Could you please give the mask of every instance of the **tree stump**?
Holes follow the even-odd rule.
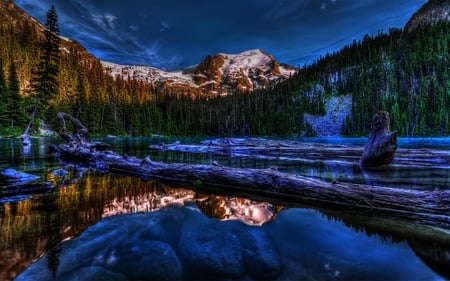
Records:
[[[91,150],[104,151],[112,145],[106,143],[100,142],[91,142],[88,133],[88,128],[80,122],[81,121],[69,114],[64,112],[57,112],[57,118],[60,119],[62,126],[58,133],[65,141],[74,146],[82,148],[87,148]],[[73,131],[71,135],[68,131],[67,133],[66,118],[72,123],[72,127]]]
[[[362,168],[373,168],[389,164],[391,163],[393,159],[398,146],[397,143],[397,137],[398,131],[390,132],[390,120],[389,113],[385,111],[378,111],[372,119],[370,136],[360,160],[360,164]]]

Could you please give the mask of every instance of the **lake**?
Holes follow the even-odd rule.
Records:
[[[117,175],[109,175],[68,165],[64,167],[48,153],[48,145],[58,143],[60,139],[46,138],[33,138],[31,147],[23,147],[18,139],[0,139],[0,170],[10,168],[41,177],[33,182],[49,182],[41,191],[8,189],[10,194],[6,193],[7,181],[1,181],[0,280],[174,280],[272,280],[445,280],[450,278],[450,233],[432,228],[367,216],[354,215],[337,210],[317,209],[297,203],[294,199],[276,199],[243,192],[234,192],[227,188],[190,186],[179,182],[153,179],[145,180]],[[150,145],[169,144],[178,141],[188,144],[200,144],[201,138],[103,138],[99,140],[112,144],[114,152],[142,158],[148,155],[154,161],[212,164],[216,162],[228,166],[246,168],[266,168],[277,166],[280,171],[326,180],[335,180],[419,190],[450,189],[450,167],[437,165],[426,167],[402,165],[394,161],[392,168],[387,172],[367,174],[353,161],[311,161],[298,158],[256,157],[240,154],[225,154],[196,151],[173,151],[150,149]],[[427,149],[444,153],[450,151],[450,138],[399,139],[399,147],[407,149]],[[298,138],[294,141],[332,145],[364,146],[366,138]]]

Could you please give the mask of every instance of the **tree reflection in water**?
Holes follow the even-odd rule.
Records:
[[[128,213],[151,212],[171,204],[184,205],[194,204],[209,217],[220,219],[233,219],[242,221],[248,224],[262,225],[274,219],[282,209],[296,207],[305,208],[292,202],[257,197],[224,194],[215,188],[215,194],[207,194],[203,189],[200,193],[197,188],[172,183],[168,185],[156,180],[144,181],[140,179],[102,174],[93,172],[68,169],[69,173],[59,176],[52,175],[47,178],[62,187],[50,193],[35,196],[30,200],[0,205],[1,217],[0,242],[0,280],[11,280],[45,252],[50,269],[56,274],[59,262],[60,242],[78,236],[85,230],[105,217]],[[389,226],[386,222],[378,222],[349,215],[321,210],[323,214],[334,220],[338,220],[358,231],[365,230],[368,236],[375,234],[395,242],[406,241],[419,257],[431,268],[448,279],[448,268],[439,264],[450,251],[450,244],[448,236],[438,237],[433,233],[416,236],[413,228],[402,227],[396,222]],[[432,251],[427,251],[427,239],[435,243]]]
[[[443,276],[445,279],[450,280],[450,245],[447,244],[444,248],[441,244],[434,241],[420,240],[413,238],[409,238],[411,239],[407,239],[408,244],[418,257],[428,266],[436,272]]]

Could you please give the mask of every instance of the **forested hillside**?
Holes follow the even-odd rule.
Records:
[[[399,130],[402,136],[429,136],[448,135],[450,131],[449,117],[450,101],[449,58],[450,36],[449,21],[442,21],[435,25],[427,25],[421,26],[410,32],[393,29],[386,34],[382,33],[373,38],[367,36],[360,42],[355,42],[335,54],[326,56],[300,73],[301,80],[310,83],[322,83],[329,93],[333,87],[340,93],[351,93],[353,98],[352,107],[352,118],[347,120],[344,131],[348,135],[359,135],[368,133],[371,116],[380,109],[390,112],[393,129]]]
[[[387,33],[381,32],[375,37],[366,36],[360,41],[356,41],[333,54],[328,54],[311,65],[303,67],[298,73],[286,81],[273,86],[270,90],[257,91],[250,95],[235,94],[229,97],[205,100],[157,99],[165,121],[175,121],[166,123],[169,127],[162,128],[164,132],[173,134],[228,135],[314,135],[309,125],[303,123],[303,112],[319,115],[325,113],[324,103],[326,99],[333,95],[352,94],[352,111],[343,128],[343,134],[350,136],[368,135],[373,114],[379,110],[390,111],[392,129],[399,130],[401,136],[441,136],[450,134],[449,110],[450,106],[449,54],[450,40],[450,22],[442,21],[434,25],[425,25],[408,32],[393,28]],[[325,93],[314,93],[313,89],[318,85],[324,86]]]
[[[334,54],[325,55],[315,63],[305,66],[284,82],[274,83],[268,89],[245,93],[235,92],[225,97],[211,96],[190,98],[184,95],[166,95],[139,81],[113,78],[106,74],[99,60],[90,55],[77,42],[60,38],[57,81],[58,89],[52,98],[43,106],[41,114],[33,124],[32,131],[36,132],[44,125],[56,131],[59,127],[55,117],[56,111],[65,111],[81,119],[93,135],[149,135],[153,134],[207,136],[251,135],[262,136],[314,135],[310,125],[304,123],[303,116],[305,112],[318,115],[325,114],[325,101],[332,95],[352,94],[352,111],[344,125],[344,135],[368,135],[372,115],[379,110],[385,110],[391,113],[391,127],[404,136],[427,136],[448,135],[450,131],[449,111],[450,107],[449,50],[449,21],[442,21],[434,25],[426,25],[407,32],[396,28],[372,37],[367,36],[360,41],[356,41]],[[10,1],[0,0],[0,98],[0,135],[16,135],[23,131],[37,103],[42,102],[33,83],[42,58],[43,27],[18,8]],[[323,86],[325,92],[313,92],[317,85]],[[5,15],[16,13],[9,20]]]
[[[45,48],[46,28],[28,15],[11,1],[7,0],[0,0],[0,95],[1,99],[0,108],[0,135],[17,135],[23,132],[35,109],[40,109],[34,122],[31,131],[37,134],[44,125],[49,129],[58,129],[59,124],[55,124],[55,116],[57,111],[65,111],[81,119],[88,126],[93,134],[119,134],[134,133],[139,134],[150,133],[147,129],[136,128],[132,113],[144,103],[155,99],[149,87],[141,82],[115,79],[106,74],[100,61],[89,53],[80,45],[76,42],[62,37],[57,37],[57,48],[59,52],[56,63],[57,70],[55,79],[57,86],[48,99],[40,94],[42,86],[39,81],[42,70],[41,65],[45,64]]]

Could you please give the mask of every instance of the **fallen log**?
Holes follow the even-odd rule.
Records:
[[[180,181],[194,185],[221,187],[236,190],[249,191],[279,198],[293,198],[300,203],[312,206],[337,210],[354,212],[366,215],[400,220],[447,229],[450,229],[450,190],[421,191],[400,189],[332,181],[327,182],[302,176],[285,173],[272,169],[252,169],[232,168],[216,164],[212,165],[187,164],[177,163],[170,164],[152,161],[148,156],[143,159],[127,156],[123,156],[111,151],[104,151],[103,146],[89,144],[86,140],[81,141],[68,137],[69,143],[52,146],[52,150],[59,159],[66,162],[81,164],[104,172],[139,177],[145,179],[155,178]],[[94,149],[101,146],[102,150]]]
[[[163,151],[172,151],[194,153],[205,153],[228,156],[229,157],[245,157],[259,159],[312,162],[337,162],[357,165],[364,151],[364,147],[353,145],[349,145],[305,142],[290,140],[273,140],[261,138],[225,138],[205,140],[198,144],[183,144],[178,141],[174,143],[168,144],[150,145],[151,149]],[[450,169],[450,151],[423,148],[419,149],[398,148],[391,164],[393,166],[409,168],[422,167],[446,169]]]

